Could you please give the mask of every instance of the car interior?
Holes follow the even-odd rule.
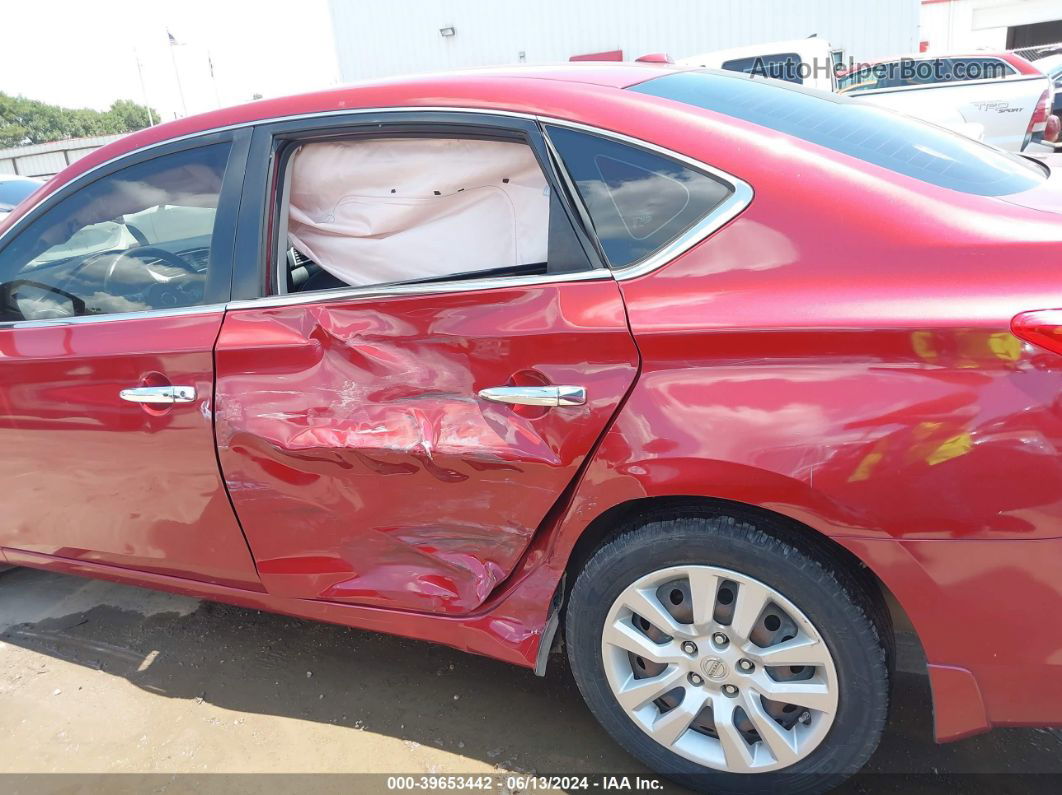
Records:
[[[287,160],[281,198],[282,251],[278,251],[280,294],[386,284],[407,284],[480,278],[564,273],[588,269],[589,264],[558,197],[553,194],[532,149],[521,142],[464,138],[393,137],[319,141],[296,145]]]

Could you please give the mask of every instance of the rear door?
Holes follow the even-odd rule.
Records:
[[[29,552],[244,587],[258,587],[254,566],[219,477],[212,428],[213,350],[228,298],[235,224],[247,138],[220,133],[147,150],[95,171],[59,194],[6,235],[0,253],[0,478],[4,491],[0,544],[15,563]]]
[[[217,437],[224,476],[266,589],[280,595],[451,614],[473,611],[513,569],[537,529],[570,485],[635,379],[638,360],[617,285],[573,215],[535,124],[529,120],[471,113],[388,113],[269,126],[257,131],[246,196],[264,195],[259,211],[272,225],[241,224],[240,245],[261,268],[236,277],[238,286],[267,294],[230,305],[217,345]],[[515,146],[536,173],[481,175],[468,154],[484,144]],[[355,280],[371,271],[379,279],[390,270],[404,275],[401,282],[343,285],[331,271]],[[314,146],[334,146],[333,155],[318,159]],[[347,254],[331,245],[343,237],[353,241]],[[410,271],[427,263],[431,275],[419,279]],[[520,236],[515,247],[507,244],[509,229]],[[461,163],[474,170],[463,182]],[[525,253],[541,244],[542,256]],[[453,142],[471,142],[464,153]]]

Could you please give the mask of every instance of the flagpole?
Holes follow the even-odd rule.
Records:
[[[182,83],[180,77],[179,71],[176,60],[174,49],[177,43],[172,34],[167,30],[171,60],[174,71],[183,113],[186,117],[188,114],[187,107]]]

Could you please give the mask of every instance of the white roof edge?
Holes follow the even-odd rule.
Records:
[[[828,40],[816,37],[770,42],[712,51],[677,59],[676,63],[684,65],[697,65],[710,66],[730,59],[785,52],[796,52],[803,57],[809,54],[825,56],[833,49]]]

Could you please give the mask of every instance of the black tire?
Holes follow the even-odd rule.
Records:
[[[864,765],[879,743],[888,712],[891,629],[882,599],[867,588],[867,582],[828,554],[809,555],[782,537],[768,521],[727,516],[687,516],[663,520],[653,520],[620,533],[595,551],[575,580],[566,611],[565,636],[572,671],[580,691],[596,718],[620,745],[653,770],[688,788],[715,793],[812,793],[833,788]],[[601,651],[601,634],[609,609],[622,591],[638,578],[656,570],[685,564],[713,565],[739,572],[769,585],[796,605],[818,629],[832,655],[837,671],[839,701],[833,725],[820,745],[797,763],[774,772],[747,774],[723,772],[696,764],[661,745],[644,733],[618,704],[607,682]]]

